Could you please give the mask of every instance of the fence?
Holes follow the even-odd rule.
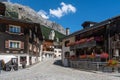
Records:
[[[112,66],[107,66],[107,62],[100,62],[86,61],[74,61],[70,60],[69,64],[70,62],[70,67],[78,69],[91,70],[99,71],[110,72],[116,71],[120,72],[120,67],[120,63],[118,64],[119,66],[111,67]]]

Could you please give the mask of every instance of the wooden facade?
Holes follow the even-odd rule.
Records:
[[[6,9],[5,4],[1,3],[0,4],[0,15],[5,15],[5,11]]]
[[[92,23],[92,26],[90,26],[91,24],[91,22],[83,23],[83,30],[78,31],[65,37],[63,40],[63,50],[67,50],[66,52],[62,51],[64,52],[62,57],[63,59],[63,64],[66,58],[67,60],[67,57],[72,57],[73,59],[73,57],[79,60],[83,58],[87,60],[88,60],[89,57],[91,57],[91,55],[95,54],[96,56],[94,60],[97,61],[95,60],[100,61],[102,61],[104,60],[102,60],[101,55],[103,53],[107,53],[108,55],[108,56],[104,61],[115,58],[118,60],[120,60],[120,16],[119,16],[112,18],[102,22],[98,23]],[[68,53],[69,51],[69,56],[65,57],[67,56],[64,54]],[[74,38],[74,40],[69,39],[71,38]],[[67,43],[65,42],[69,42],[69,43],[66,44]],[[65,44],[68,45],[66,47]],[[99,59],[99,60],[96,59],[100,58]]]
[[[38,57],[40,57],[40,48],[42,41],[42,35],[40,27],[40,24],[35,23],[31,22],[23,21],[18,19],[5,17],[4,16],[0,16],[0,43],[1,47],[0,45],[0,54],[5,55],[14,55],[20,58],[19,61],[21,62],[22,57],[26,57],[25,58],[27,62],[27,65],[29,65],[38,61]],[[32,63],[32,58],[34,58],[33,62]]]
[[[43,51],[54,51],[54,45],[52,40],[45,40],[43,43]]]

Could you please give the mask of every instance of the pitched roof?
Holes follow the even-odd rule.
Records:
[[[69,38],[69,37],[83,33],[93,29],[96,29],[100,27],[104,26],[113,22],[117,19],[120,19],[120,15],[113,17],[101,22],[95,24],[94,26],[86,28],[86,29],[79,30],[69,35],[64,37],[63,39]]]

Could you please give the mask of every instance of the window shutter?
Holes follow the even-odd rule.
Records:
[[[39,52],[39,47],[37,51]]]
[[[5,41],[5,48],[9,48],[9,41]]]
[[[9,32],[9,26],[7,24],[6,29],[6,31]]]
[[[24,42],[21,42],[21,49],[24,49]]]
[[[24,34],[24,28],[22,27],[20,27],[21,32],[19,32]]]

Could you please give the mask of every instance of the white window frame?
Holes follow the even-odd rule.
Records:
[[[37,39],[36,35],[34,33],[34,41],[38,40]]]
[[[20,49],[21,47],[21,41],[9,40],[9,48],[16,49]],[[19,43],[19,47],[18,48],[16,47],[11,47],[10,43],[12,42],[15,43]]]
[[[10,33],[14,33],[17,34],[15,33],[21,33],[21,27],[19,26],[13,25],[9,25],[9,31]],[[17,32],[17,29],[16,32],[10,30],[11,27],[18,29],[16,28],[19,28],[19,32]]]
[[[39,45],[40,41],[39,43],[39,38],[37,38],[37,42]]]
[[[38,47],[38,53],[40,51]]]
[[[30,28],[29,33],[29,37],[32,38],[32,30]]]
[[[29,43],[29,50],[32,50],[32,44]]]

